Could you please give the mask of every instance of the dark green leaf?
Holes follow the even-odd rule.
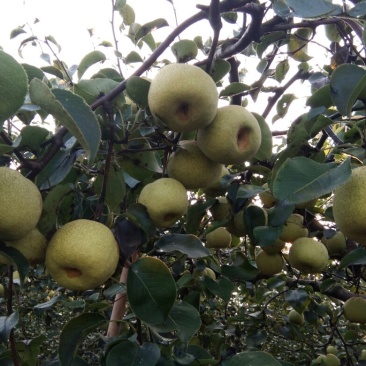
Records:
[[[214,199],[209,199],[204,202],[200,201],[190,205],[187,212],[186,219],[187,217],[186,225],[186,229],[188,233],[195,234],[197,233],[200,227],[201,221],[207,212],[207,208],[208,209],[217,201]]]
[[[282,119],[286,115],[291,104],[296,98],[294,94],[283,94],[283,95],[278,102],[276,107],[277,109],[277,113]]]
[[[38,315],[39,316],[45,311],[52,309],[56,303],[57,303],[64,299],[63,297],[59,295],[54,297],[48,301],[43,303],[38,304],[34,306],[34,309]]]
[[[304,305],[308,298],[308,294],[305,290],[301,289],[297,289],[295,290],[291,290],[285,293],[284,296],[285,301],[289,303],[293,308],[297,309],[301,309]]]
[[[217,59],[215,60],[214,60],[210,74],[214,81],[217,82],[221,80],[230,70],[231,67],[229,62],[225,60],[221,59]]]
[[[165,322],[174,304],[176,296],[176,289],[175,282],[171,274],[169,269],[164,262],[156,258],[150,257],[143,257],[134,262],[129,270],[127,281],[127,293],[130,305],[136,316],[145,322],[153,325],[160,324]]]
[[[330,13],[335,14],[342,11],[341,7],[330,2],[326,0],[308,0],[305,2],[301,0],[284,0],[285,2],[292,11],[292,15],[297,17],[304,18],[314,18],[324,16],[330,14]]]
[[[214,281],[214,280],[206,276],[204,279],[205,283],[206,286],[209,291],[215,295],[219,296],[221,298],[226,302],[230,301],[231,296],[235,289],[235,287],[234,283],[227,278],[225,277],[220,278],[218,281]]]
[[[78,67],[78,78],[81,79],[81,78],[87,69],[93,65],[99,62],[102,62],[106,60],[106,58],[105,54],[100,51],[96,50],[94,50],[83,57]]]
[[[204,246],[200,239],[194,235],[190,234],[168,234],[161,237],[154,245],[159,248],[165,252],[173,252],[177,251],[187,255],[190,258],[198,258],[205,257],[210,255],[210,251],[206,248]]]
[[[253,279],[257,276],[259,272],[257,268],[253,266],[245,256],[240,256],[238,255],[234,264],[232,265],[222,265],[221,270],[222,268],[222,275],[228,277],[233,280],[245,281],[249,281]]]
[[[3,122],[17,112],[19,108],[23,105],[28,88],[28,80],[27,75],[23,67],[10,55],[0,50],[0,101],[1,99],[0,108],[0,130]]]
[[[364,248],[356,248],[350,252],[345,256],[342,259],[339,266],[339,269],[342,269],[352,265],[366,265],[366,249]]]
[[[113,346],[108,350],[106,358],[106,366],[137,366],[142,365],[151,366],[155,366],[158,362],[160,358],[160,352],[159,348],[156,343],[144,342],[140,347],[135,343],[128,340],[125,340]]]
[[[18,324],[19,319],[19,315],[17,311],[16,311],[11,314],[12,315],[6,316],[1,316],[0,319],[0,341],[6,344],[8,343],[11,330]]]
[[[128,79],[126,86],[126,91],[128,95],[132,100],[143,108],[146,108],[148,105],[148,93],[150,86],[150,81],[147,80],[137,76],[133,76]]]
[[[58,78],[63,79],[64,79],[64,76],[62,72],[57,68],[53,66],[43,66],[45,67],[41,67],[41,69],[42,71],[50,74]]]
[[[347,14],[351,16],[356,18],[358,17],[362,17],[366,15],[366,1],[361,1],[359,2],[349,10],[347,10]]]
[[[131,63],[142,62],[143,62],[143,60],[141,56],[135,51],[131,51],[126,57],[125,59],[127,64]]]
[[[332,191],[347,180],[351,173],[350,159],[345,160],[341,165],[330,163],[321,164],[304,157],[296,157],[288,160],[280,167],[273,183],[272,191],[274,196],[278,199],[287,201],[294,204],[306,202],[326,194]]]
[[[71,319],[63,328],[60,336],[59,351],[59,355],[60,361],[63,366],[73,366],[73,361],[76,355],[77,349],[80,343],[86,336],[97,328],[103,325],[107,324],[106,319],[101,315],[97,313],[83,313],[78,316]]]
[[[198,48],[195,42],[191,40],[186,39],[182,39],[174,43],[171,47],[172,52],[176,58],[177,62],[180,63],[184,63],[189,61],[193,59],[197,56],[198,50]]]
[[[10,34],[10,39],[12,39],[16,37],[21,34],[26,33],[26,32],[22,27],[18,27],[14,29],[13,29]]]
[[[169,26],[168,22],[164,19],[163,18],[159,18],[155,20],[147,23],[141,26],[138,30],[135,35],[135,43],[136,43],[142,38],[149,34],[151,32],[157,29],[167,26]]]
[[[264,188],[259,186],[249,184],[245,184],[247,185],[240,186],[237,192],[236,198],[250,198],[254,197],[258,194],[264,192],[265,190]]]
[[[222,90],[220,92],[219,97],[227,97],[236,95],[248,90],[251,88],[249,85],[242,83],[238,82],[234,82],[230,84]]]
[[[96,116],[82,98],[68,91],[59,89],[50,90],[43,82],[38,79],[33,79],[30,84],[30,95],[32,102],[38,105],[47,112],[52,115],[66,127],[69,132],[75,136],[87,154],[90,164],[94,159],[98,149],[101,136],[100,128]]]

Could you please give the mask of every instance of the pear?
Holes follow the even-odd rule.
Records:
[[[14,248],[21,252],[31,265],[35,265],[40,263],[44,263],[47,245],[47,240],[41,232],[37,228],[33,228],[26,236],[17,240],[11,241],[7,241],[6,245]],[[0,263],[9,264],[8,259],[0,255]]]
[[[211,123],[216,114],[218,102],[218,93],[215,82],[204,70],[195,65],[177,63],[164,66],[153,79],[150,86],[148,96],[148,103],[150,110],[154,117],[160,120],[169,130],[177,132],[187,132],[199,129],[204,127]]]
[[[192,140],[184,140],[179,143],[175,152],[169,157],[167,165],[167,173],[169,177],[177,180],[183,184],[187,190],[192,190],[200,188],[204,188],[215,183],[218,179],[222,171],[222,164],[214,162],[208,158],[200,149],[196,141]]]
[[[217,197],[216,201],[211,207],[209,210],[212,216],[215,221],[222,221],[225,219],[229,218],[231,214],[231,204],[230,204],[225,196],[220,196],[222,197]]]
[[[220,249],[227,248],[230,246],[232,238],[231,234],[227,231],[227,229],[223,227],[220,227],[210,232],[206,235],[206,247],[209,248]]]
[[[280,273],[282,270],[284,265],[284,261],[282,255],[278,253],[269,254],[263,250],[260,250],[257,254],[255,258],[255,260],[257,267],[260,272],[261,273],[267,276],[271,276],[275,274]]]
[[[349,321],[353,323],[358,323],[365,324],[366,322],[366,299],[365,299],[361,297],[351,297],[344,303],[343,307],[344,317]]]
[[[332,237],[328,238],[327,239],[324,235],[321,239],[321,241],[326,247],[330,256],[341,255],[345,254],[347,250],[346,241],[346,239],[343,233],[338,231]]]
[[[216,275],[214,271],[211,268],[207,267],[203,270],[201,270],[197,268],[194,269],[192,273],[192,278],[196,279],[197,278],[202,276],[202,277],[206,276],[214,280],[216,280]]]
[[[289,262],[293,268],[295,268],[301,272],[306,273],[318,273],[324,271],[328,264],[328,252],[324,244],[315,240],[311,238],[303,237],[295,240],[291,246],[289,252]]]
[[[225,176],[230,174],[228,168],[221,164],[221,169],[222,169],[218,179],[213,183],[203,189],[203,192],[208,196],[213,197],[222,196],[225,194],[226,190],[223,186],[222,181],[221,183],[221,178],[225,177]]]
[[[276,199],[273,195],[269,189],[268,183],[265,183],[261,186],[266,190],[258,194],[262,202],[264,207],[268,208],[272,207],[276,204],[277,200]]]
[[[265,246],[262,247],[262,251],[263,250],[269,254],[272,254],[281,252],[283,248],[284,248],[286,244],[283,240],[279,239],[278,238],[275,242],[269,245]]]
[[[303,226],[303,223],[304,219],[302,215],[298,214],[291,214],[284,225],[283,230],[281,234],[279,239],[283,241],[291,243],[295,241],[297,239],[301,237],[305,237],[308,236],[308,230],[307,228]]]
[[[51,239],[47,248],[46,255],[46,269],[51,276],[59,285],[71,290],[86,290],[98,287],[105,283],[115,272],[119,258],[119,248],[112,232],[109,228],[99,222],[83,219],[79,219],[67,223],[58,230],[56,232]]]
[[[366,208],[365,204],[366,198],[366,166],[364,166],[353,169],[350,178],[343,184],[334,191],[333,204],[333,212],[334,220],[341,232],[350,239],[357,242],[363,246],[366,246],[366,228],[365,224],[366,218]]]
[[[41,215],[42,209],[42,197],[36,185],[17,171],[6,167],[0,167],[0,240],[5,241],[16,240],[21,238],[28,234],[37,224]]]
[[[318,356],[316,360],[315,359],[315,364],[319,365],[332,366],[340,366],[341,364],[340,360],[339,359],[336,355],[332,354],[328,354],[326,355],[322,355]]]
[[[154,225],[159,228],[163,228],[170,227],[184,215],[187,211],[189,203],[186,188],[178,181],[172,178],[161,178],[144,186],[139,195],[138,202],[146,207],[149,215]]]
[[[255,156],[261,144],[261,130],[256,118],[244,107],[236,105],[228,105],[218,109],[215,117],[212,122],[206,127],[199,129],[197,133],[197,140],[200,147],[204,153],[212,160],[226,165],[237,164],[241,164]]]
[[[303,314],[301,314],[294,309],[292,309],[289,313],[288,315],[289,319],[290,322],[294,324],[301,325],[304,323],[304,318]]]
[[[244,210],[240,210],[238,213],[234,214],[234,215],[230,220],[227,226],[227,230],[233,235],[237,236],[238,237],[244,237],[247,233],[247,231],[244,222]]]

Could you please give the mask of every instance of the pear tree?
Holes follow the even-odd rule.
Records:
[[[0,55],[0,365],[224,365],[362,365],[366,357],[366,247],[365,101],[366,97],[365,2],[356,0],[212,0],[196,4],[196,11],[182,20],[174,1],[156,0],[153,6],[167,3],[177,24],[171,23],[166,14],[138,24],[138,15],[146,11],[133,0],[113,0],[109,3],[111,19],[99,19],[110,35],[103,40],[89,29],[92,40],[90,50],[79,59],[65,54],[50,28],[46,37],[30,21],[8,31],[17,54],[2,46]],[[26,56],[29,49],[39,54],[39,63]],[[65,23],[73,45],[73,21]],[[188,36],[191,29],[197,29],[195,36]]]

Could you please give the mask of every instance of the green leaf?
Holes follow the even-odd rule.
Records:
[[[217,59],[213,61],[212,67],[210,73],[211,76],[215,82],[216,83],[223,79],[224,76],[229,72],[231,67],[229,62],[225,60],[221,59]],[[202,68],[204,69],[204,65]]]
[[[362,68],[353,64],[344,64],[337,67],[330,79],[330,87],[331,97],[335,106],[342,115],[349,116],[352,110],[354,104],[358,98],[365,100],[366,96],[366,71]]]
[[[29,82],[35,77],[41,80],[47,79],[44,73],[41,69],[29,64],[23,63],[22,66],[26,72],[28,77],[28,82]]]
[[[244,92],[245,91],[250,90],[251,87],[248,85],[243,83],[237,82],[233,82],[226,87],[220,92],[219,97],[227,97],[236,95]]]
[[[307,0],[306,2],[302,0],[283,0],[292,11],[291,15],[301,18],[312,18],[321,17],[333,13],[332,15],[342,11],[341,7],[330,2],[326,0]]]
[[[291,104],[296,98],[294,94],[283,94],[283,95],[278,102],[276,107],[277,111],[277,113],[282,119],[286,115]]]
[[[356,18],[358,17],[362,17],[366,15],[366,3],[365,1],[361,1],[359,2],[349,10],[347,10],[347,14],[352,17]]]
[[[49,310],[53,308],[55,304],[63,300],[64,300],[63,296],[59,295],[54,297],[53,298],[46,302],[38,304],[34,306],[34,309],[38,316],[39,316],[45,311]]]
[[[123,22],[124,24],[129,26],[135,22],[135,14],[134,9],[128,4],[124,4],[126,5],[122,7],[119,12],[123,19]]]
[[[126,91],[128,95],[132,100],[143,108],[146,108],[148,105],[148,93],[150,86],[150,81],[147,80],[137,76],[133,76],[128,79],[126,86]]]
[[[135,44],[137,44],[140,39],[141,39],[153,31],[160,28],[167,26],[169,26],[168,22],[164,19],[163,18],[159,18],[155,20],[154,20],[143,25],[139,28],[135,34],[134,38],[135,40]]]
[[[253,185],[249,184],[245,184],[247,185],[240,186],[237,192],[236,197],[237,198],[252,198],[256,196],[256,195],[265,191],[266,189],[260,186]]]
[[[306,105],[311,107],[312,108],[324,107],[327,108],[333,105],[333,101],[331,95],[330,84],[327,84],[314,92],[308,99],[306,103]]]
[[[242,254],[237,254],[235,262],[231,265],[222,265],[221,269],[222,271],[222,275],[227,277],[235,281],[249,281],[254,279],[259,273],[258,269],[251,264],[247,257]]]
[[[224,300],[226,302],[230,301],[231,296],[235,289],[235,287],[234,283],[227,278],[225,277],[220,278],[218,281],[214,281],[214,280],[206,276],[204,279],[207,289],[213,294],[218,296]]]
[[[42,71],[50,74],[58,78],[63,79],[64,79],[64,76],[62,72],[57,68],[53,66],[44,66],[46,67],[41,67],[41,69]]]
[[[342,269],[348,267],[352,265],[366,265],[366,249],[364,248],[356,248],[350,252],[345,256],[342,259],[339,266],[339,269]]]
[[[272,187],[272,192],[276,199],[281,200],[287,200],[288,202],[296,204],[306,202],[315,199],[332,191],[347,180],[351,174],[351,167],[349,158],[339,165],[331,163],[327,163],[323,164],[304,157],[294,157],[286,160],[279,169]]]
[[[185,63],[193,59],[197,56],[198,52],[198,48],[195,42],[191,40],[185,39],[183,39],[176,42],[171,46],[171,50],[174,55],[175,56],[178,63]]]
[[[197,332],[201,325],[201,321],[200,314],[196,308],[186,302],[176,302],[173,307],[165,323],[151,326],[151,328],[157,332],[165,333],[175,331],[177,331],[179,337],[182,342],[186,342]]]
[[[244,366],[242,365],[249,366],[281,366],[281,363],[274,358],[271,354],[265,352],[259,351],[247,351],[238,353],[229,359],[222,362],[222,366]]]
[[[21,34],[26,33],[26,32],[22,27],[18,27],[14,29],[13,29],[10,34],[10,39],[12,39],[16,37]]]
[[[256,113],[253,113],[254,117],[256,118],[261,129],[261,144],[258,151],[255,156],[255,160],[256,159],[260,161],[267,161],[271,159],[272,155],[273,143],[272,132],[269,126],[265,120],[262,116]]]
[[[101,315],[97,313],[83,313],[78,316],[71,319],[63,328],[60,336],[59,343],[59,353],[60,363],[64,366],[73,366],[73,361],[76,356],[77,349],[79,345],[86,336],[99,327],[108,323],[105,318]]]
[[[9,118],[17,112],[23,104],[28,90],[28,80],[27,75],[23,67],[10,55],[0,50],[0,101],[1,99],[0,108],[0,129],[4,121]]]
[[[186,224],[185,226],[188,233],[192,234],[196,234],[199,230],[203,217],[207,214],[207,210],[217,201],[213,198],[205,201],[204,202],[200,201],[190,205],[187,212],[186,219]]]
[[[94,50],[83,57],[78,67],[78,78],[81,79],[81,78],[87,69],[93,65],[99,62],[102,62],[106,60],[106,58],[105,54],[100,51],[96,50]]]
[[[287,59],[280,61],[277,65],[275,71],[275,80],[279,82],[280,83],[283,81],[286,76],[287,72],[288,72],[290,67],[289,64],[288,59]]]
[[[165,252],[173,252],[177,251],[187,255],[190,258],[195,258],[193,259],[209,256],[211,252],[206,248],[204,246],[200,239],[194,235],[190,234],[168,234],[161,237],[154,245],[159,248]]]
[[[176,289],[175,282],[169,269],[164,262],[156,258],[150,257],[143,257],[133,263],[129,271],[127,281],[127,293],[130,305],[136,316],[145,322],[153,325],[165,322],[174,304],[176,296]]]
[[[131,51],[126,57],[125,59],[127,64],[131,63],[142,62],[143,62],[143,60],[141,56],[135,51]]]
[[[6,344],[8,343],[11,330],[18,324],[19,320],[19,314],[17,310],[10,315],[8,316],[1,316],[0,319],[0,341]]]
[[[101,137],[100,128],[96,116],[82,98],[68,91],[59,89],[50,90],[46,85],[38,79],[33,79],[30,84],[30,95],[32,102],[38,105],[48,113],[58,120],[72,135],[76,137],[78,141],[84,149],[88,157],[90,163],[93,162],[98,150]]]
[[[305,303],[308,299],[309,295],[304,289],[297,289],[295,290],[291,290],[287,292],[285,292],[284,297],[285,301],[289,303],[292,307],[298,311],[302,309],[303,309]]]
[[[160,350],[157,344],[149,342],[145,342],[140,346],[137,344],[128,340],[125,340],[115,345],[114,345],[108,350],[106,358],[106,365],[111,366],[138,366],[142,365],[147,366],[155,366],[158,362],[160,358]]]

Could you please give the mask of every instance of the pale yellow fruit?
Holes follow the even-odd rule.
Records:
[[[5,296],[5,288],[1,283],[0,285],[0,298],[6,297]]]
[[[216,201],[213,205],[209,210],[212,216],[215,221],[221,221],[230,217],[231,213],[231,206],[229,202],[227,201],[226,197],[222,196],[223,197],[217,197]]]
[[[343,233],[341,232],[336,232],[332,237],[328,238],[327,239],[324,235],[321,239],[321,241],[326,247],[330,256],[338,255],[342,255],[346,253],[347,248],[346,243],[346,239]]]
[[[222,169],[218,179],[212,184],[207,187],[203,189],[203,191],[207,196],[214,197],[220,196],[224,195],[226,190],[223,186],[221,180],[223,177],[230,174],[229,170],[223,165],[221,165]]]
[[[331,345],[328,345],[326,349],[327,354],[332,354],[336,355],[338,351],[337,348]]]
[[[316,360],[315,359],[316,364],[322,365],[323,364],[327,366],[340,366],[341,364],[341,363],[338,357],[333,354],[329,354],[325,355],[322,355],[318,356]]]
[[[302,215],[298,214],[291,214],[284,225],[283,230],[280,236],[280,239],[286,242],[290,242],[291,243],[297,239],[299,238],[308,236],[308,230],[307,228],[303,226],[303,221],[304,219]]]
[[[201,270],[197,268],[194,269],[192,273],[192,278],[196,279],[197,278],[202,276],[202,277],[206,276],[214,280],[216,280],[216,275],[214,271],[210,268],[207,267],[203,270]]]
[[[343,184],[335,190],[333,200],[333,214],[335,222],[342,233],[350,239],[355,241],[364,246],[366,246],[366,208],[365,204],[366,198],[366,165],[352,170],[350,178]]]
[[[55,232],[49,243],[46,253],[46,269],[51,276],[59,285],[71,290],[86,290],[98,287],[105,283],[115,272],[119,258],[119,249],[118,244],[111,230],[107,227],[99,222],[83,219],[79,219],[68,223]]]
[[[365,324],[366,322],[366,301],[364,298],[360,297],[351,297],[345,302],[343,306],[344,316],[346,319],[353,323],[358,323]]]
[[[281,252],[284,247],[285,247],[286,243],[283,241],[279,239],[277,239],[273,244],[265,246],[262,247],[262,251],[263,250],[269,254],[277,253]]]
[[[284,262],[283,258],[280,253],[269,254],[266,252],[262,250],[260,250],[257,255],[256,254],[255,260],[257,267],[260,272],[261,273],[268,276],[271,276],[281,272],[283,268],[284,264]]]
[[[241,237],[245,236],[247,232],[245,227],[244,220],[244,210],[241,210],[233,216],[228,224],[227,229],[231,234],[237,236],[237,237]]]
[[[304,273],[318,273],[324,271],[328,264],[328,252],[326,248],[322,243],[315,240],[311,238],[303,237],[304,238],[299,238],[293,242],[290,248],[289,253],[289,261],[292,267]]]
[[[220,249],[229,247],[231,242],[232,238],[231,234],[227,231],[227,229],[223,227],[220,227],[210,232],[206,235],[206,247],[209,248]]]
[[[266,183],[262,185],[262,189],[263,188],[267,190],[260,193],[259,192],[259,196],[263,204],[263,206],[268,208],[272,207],[276,204],[277,200],[276,199],[273,195],[269,189],[268,183]]]
[[[186,189],[193,189],[204,188],[214,183],[218,180],[222,170],[222,164],[212,161],[202,152],[197,143],[197,141],[191,140],[184,140],[179,143],[175,152],[169,157],[167,165],[167,173],[169,177],[177,180],[183,184]]]
[[[366,360],[366,350],[364,349],[363,349],[359,358],[358,359],[359,361],[364,360]]]
[[[46,250],[47,246],[47,240],[41,232],[36,228],[34,228],[24,237],[14,241],[7,241],[6,244],[7,246],[12,247],[18,250],[28,261],[31,265],[35,265],[40,263],[44,263]],[[8,259],[0,255],[0,263],[9,264]]]
[[[254,115],[243,107],[235,105],[230,105],[219,108],[214,119],[207,127],[199,129],[197,133],[197,140],[200,147],[204,153],[212,160],[224,164],[241,164],[255,156],[261,144],[261,129]]]
[[[218,102],[218,93],[215,82],[203,69],[193,65],[177,63],[179,64],[170,64],[163,67],[152,80],[148,95],[148,103],[150,110],[154,116],[160,120],[169,130],[177,132],[187,132],[199,129],[204,127],[211,123],[216,114]]]
[[[290,322],[294,324],[301,325],[304,323],[304,318],[303,314],[301,314],[294,309],[292,309],[289,313],[288,315],[289,319]]]
[[[180,219],[187,211],[189,203],[186,188],[179,182],[172,178],[161,178],[144,186],[138,198],[138,202],[146,207],[149,215],[154,225],[159,228],[170,227]]]
[[[9,240],[16,240],[21,238],[28,234],[37,224],[41,215],[42,209],[42,197],[36,185],[17,171],[6,167],[0,167],[0,240],[6,241]]]

